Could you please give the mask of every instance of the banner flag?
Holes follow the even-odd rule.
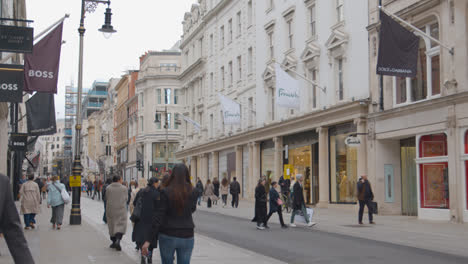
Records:
[[[199,123],[184,115],[182,115],[182,118],[187,122],[192,124],[197,132],[200,132],[201,126]]]
[[[49,93],[37,93],[25,103],[26,107],[27,123],[29,137],[30,136],[51,135],[56,133],[56,121],[55,116],[54,95]]]
[[[415,77],[417,73],[417,65],[419,42],[419,37],[405,28],[380,9],[381,26],[379,36],[379,44],[377,68],[376,70],[377,74],[402,77]]]
[[[241,120],[241,113],[240,104],[229,98],[219,93],[218,94],[219,98],[223,112],[223,117],[225,126],[226,125],[231,125],[240,124]]]
[[[25,54],[24,67],[24,91],[31,93],[35,91],[46,93],[57,93],[57,84],[59,71],[60,57],[62,42],[62,37],[63,21],[47,35],[34,45],[33,52],[32,54]]]
[[[279,64],[275,64],[276,84],[276,95],[275,97],[276,105],[289,108],[293,108],[300,109],[300,94],[299,81],[292,77],[281,68]]]

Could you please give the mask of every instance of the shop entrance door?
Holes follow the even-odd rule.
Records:
[[[401,156],[401,163],[402,201],[402,215],[417,216],[417,176],[415,158],[416,160],[416,147],[415,138],[408,138],[400,141]]]
[[[312,191],[311,189],[312,197],[311,204],[317,204],[319,200],[319,167],[318,154],[319,152],[318,143],[314,143],[316,144],[312,144],[312,159],[311,157],[312,165],[312,187],[311,185]]]

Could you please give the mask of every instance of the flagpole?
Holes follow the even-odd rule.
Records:
[[[323,93],[326,93],[326,87],[323,87],[316,83],[316,82],[309,79],[303,75],[302,75],[290,67],[288,67],[287,70],[292,72],[296,74],[299,77],[315,86],[322,90]],[[279,64],[281,66],[286,66],[282,64],[273,59],[273,62]]]
[[[385,9],[383,7],[380,2],[379,7],[380,11],[381,10],[391,17],[394,18],[403,24],[409,27],[415,31],[426,37],[440,45],[442,47],[448,50],[451,55],[454,55],[454,49],[453,47],[449,47],[446,45],[445,45],[438,40],[426,33],[418,28],[414,26],[410,23],[399,17],[394,14],[391,13]]]

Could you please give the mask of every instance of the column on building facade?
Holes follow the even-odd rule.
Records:
[[[324,127],[319,127],[321,128],[317,128],[317,132],[319,135],[319,201],[317,206],[323,208],[328,206],[329,200],[329,155],[328,132],[328,128]]]
[[[235,147],[236,155],[236,174],[237,180],[242,187],[243,183],[243,146],[237,146]]]
[[[191,166],[191,170],[190,174],[191,172],[192,182],[195,183],[196,183],[198,177],[197,172],[197,156],[192,156],[191,159],[191,163],[190,161]]]
[[[461,177],[459,172],[460,164],[459,153],[461,153],[460,147],[464,143],[459,141],[460,138],[458,133],[459,129],[457,127],[456,115],[454,106],[450,106],[448,110],[447,125],[447,139],[448,169],[449,197],[450,217],[452,221],[457,222],[463,222],[463,204],[464,199],[463,194],[464,185]]]
[[[253,145],[253,171],[252,184],[248,187],[252,193],[252,197],[254,197],[254,194],[253,196],[258,180],[259,180],[261,175],[260,170],[260,162],[261,157],[260,148],[260,142],[254,142]]]
[[[249,197],[249,198],[253,197],[251,187],[252,189],[252,184],[254,176],[253,175],[253,168],[254,154],[253,156],[254,150],[254,145],[251,141],[250,143],[248,143],[249,158],[248,173],[248,177],[246,183],[246,189],[244,190],[246,193],[245,197]]]
[[[202,174],[205,180],[206,181],[209,177],[209,155],[207,154],[202,154],[202,160],[201,158],[202,164]]]
[[[219,178],[219,152],[215,151],[211,153],[212,155],[212,172],[213,178],[218,178],[219,180],[223,180]]]
[[[358,118],[354,120],[354,122],[355,126],[356,124],[358,137],[361,143],[360,144],[357,148],[357,170],[358,178],[362,175],[367,175],[367,124],[366,120],[362,118]],[[372,182],[376,183],[376,175],[368,175],[370,178],[369,177],[370,182]]]
[[[283,173],[283,138],[281,137],[276,137],[274,138],[273,138],[275,150],[274,153],[274,163],[275,169],[274,178],[270,180],[274,181],[278,181],[281,176]]]
[[[203,155],[198,155],[197,158],[197,177],[201,179],[202,183],[206,184],[204,183],[206,182],[205,175],[203,173],[203,163],[202,161]]]

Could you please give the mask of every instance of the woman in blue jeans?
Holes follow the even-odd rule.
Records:
[[[160,206],[156,210],[153,217],[153,223],[151,231],[146,233],[145,242],[142,248],[142,253],[146,255],[153,237],[159,236],[159,245],[162,264],[172,264],[174,260],[174,254],[177,253],[177,264],[189,264],[194,246],[194,224],[192,216],[196,209],[198,193],[192,186],[190,182],[190,177],[188,169],[184,164],[177,164],[173,169],[172,173],[164,187],[161,189],[160,198]]]

